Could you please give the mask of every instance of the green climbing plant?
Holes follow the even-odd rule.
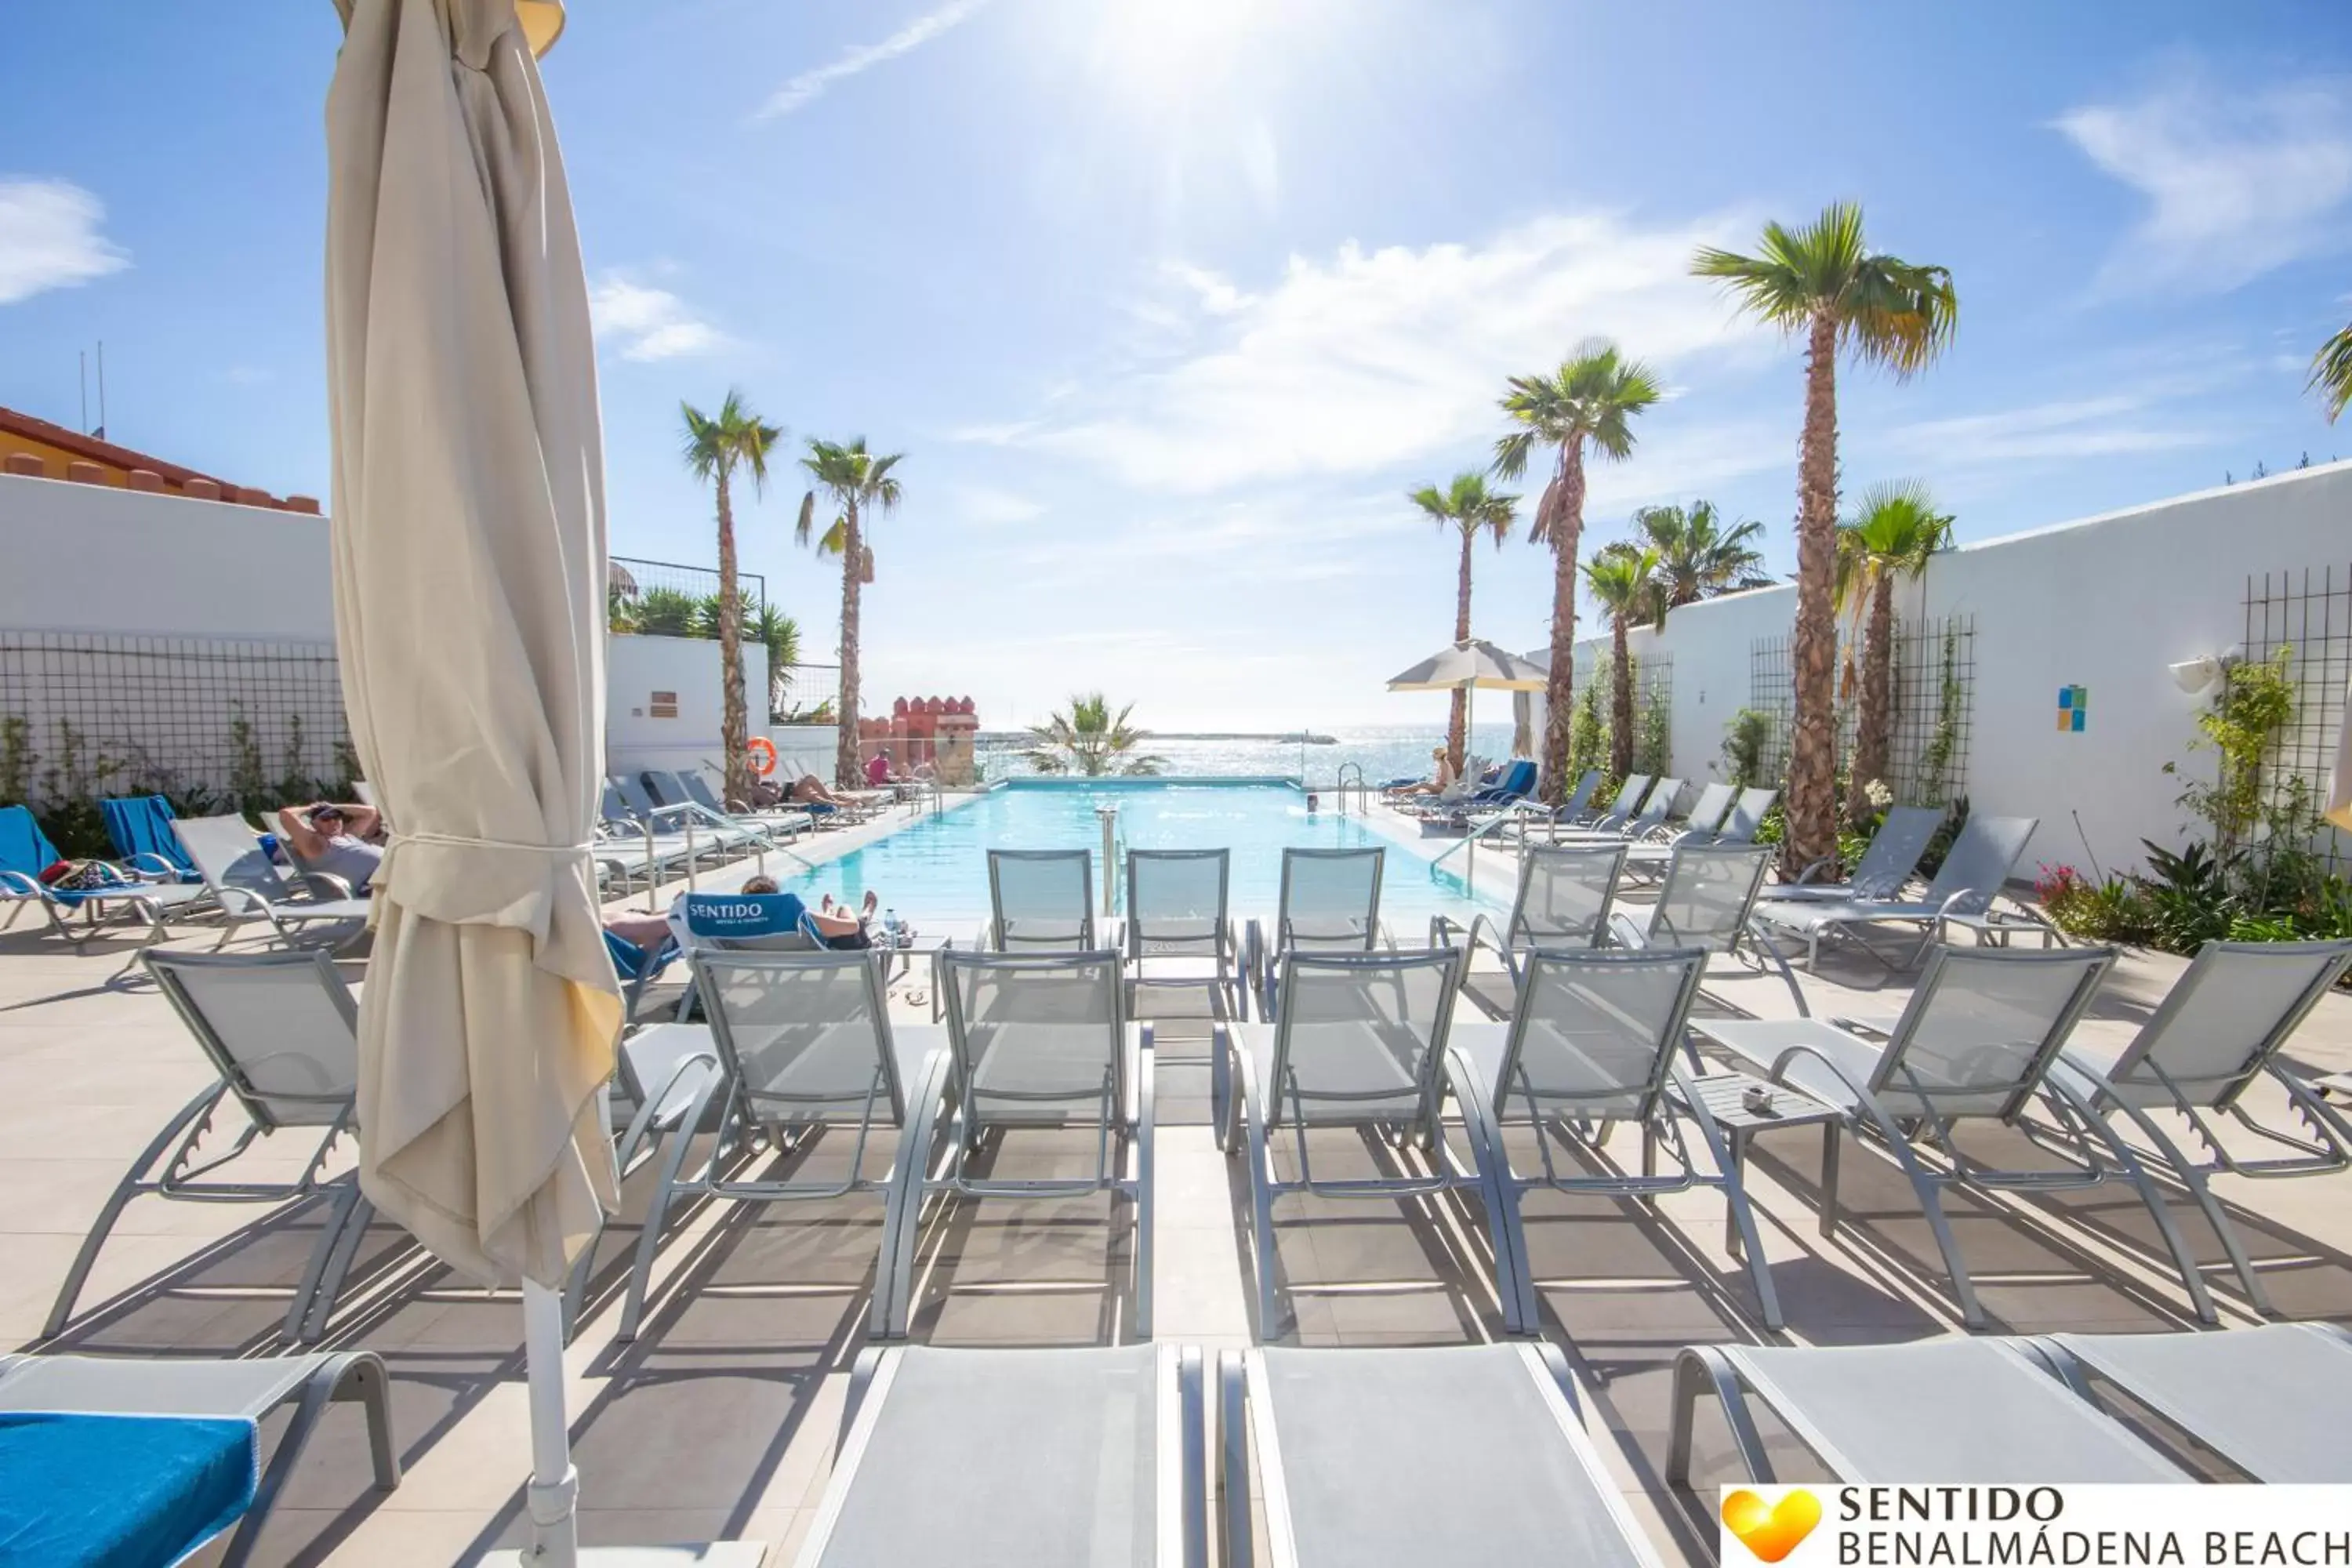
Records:
[[[1771,738],[1772,716],[1764,710],[1743,707],[1727,725],[1720,751],[1730,784],[1741,790],[1758,786],[1762,782],[1765,756]]]
[[[2218,753],[2219,766],[2214,782],[2185,784],[2179,801],[2211,825],[2215,852],[2226,862],[2265,819],[2263,763],[2279,733],[2294,720],[2297,707],[2290,647],[2282,647],[2269,661],[2238,664],[2228,672],[2221,690],[2197,721],[2199,736],[2190,742],[2192,750],[2210,749]],[[2165,771],[2178,773],[2177,764],[2168,763]]]
[[[1937,717],[1931,734],[1919,753],[1914,777],[1915,804],[1927,805],[1947,804],[1948,773],[1957,751],[1961,723],[1965,693],[1958,673],[1958,632],[1948,628],[1942,644]]]

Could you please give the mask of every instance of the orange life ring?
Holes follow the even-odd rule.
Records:
[[[751,738],[747,745],[752,770],[758,776],[764,778],[773,773],[777,766],[778,755],[773,742],[763,736]]]

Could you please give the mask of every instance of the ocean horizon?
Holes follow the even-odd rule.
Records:
[[[1429,773],[1431,750],[1444,741],[1443,720],[1433,723],[1363,726],[1312,726],[1292,732],[1331,737],[1329,743],[1307,743],[1245,733],[1152,733],[1139,751],[1162,759],[1161,773],[1169,777],[1282,777],[1301,779],[1310,787],[1331,788],[1344,765],[1353,763],[1370,784]],[[989,779],[1034,774],[1021,754],[1027,742],[1015,732],[998,731],[981,734],[976,753]],[[1496,761],[1510,755],[1513,725],[1507,721],[1473,724],[1470,745],[1471,753]]]

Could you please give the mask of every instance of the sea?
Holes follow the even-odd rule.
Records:
[[[1331,788],[1344,764],[1355,763],[1372,785],[1397,778],[1427,776],[1432,749],[1444,742],[1443,722],[1433,725],[1377,726],[1317,729],[1306,732],[1331,740],[1327,745],[1270,736],[1242,737],[1155,734],[1139,749],[1163,760],[1161,773],[1171,777],[1236,776],[1299,778],[1310,788]],[[1021,754],[1024,743],[1010,736],[984,733],[976,751],[987,779],[1024,776],[1034,772]],[[1510,756],[1513,726],[1507,721],[1473,724],[1469,751],[1496,761]]]

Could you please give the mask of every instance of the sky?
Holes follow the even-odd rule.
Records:
[[[2338,0],[1918,6],[1796,0],[1746,5],[1561,0],[572,0],[569,30],[544,63],[594,297],[614,550],[699,564],[715,560],[711,500],[678,461],[680,401],[712,406],[732,387],[788,431],[902,451],[903,505],[870,530],[877,566],[861,616],[868,712],[898,695],[971,695],[990,728],[1037,721],[1075,691],[1101,689],[1161,731],[1425,721],[1444,700],[1387,695],[1382,681],[1451,637],[1456,546],[1403,497],[1490,459],[1506,377],[1545,370],[1596,333],[1655,367],[1668,395],[1639,421],[1634,455],[1593,474],[1587,542],[1621,537],[1636,506],[1703,498],[1766,525],[1770,565],[1790,569],[1801,370],[1799,353],[1686,272],[1695,246],[1752,247],[1760,225],[1859,200],[1874,247],[1952,270],[1961,309],[1951,351],[1911,382],[1851,370],[1840,384],[1846,492],[1885,479],[1924,480],[1970,542],[2352,452],[2304,385],[2312,352],[2352,314],[2352,10]],[[329,493],[322,353],[323,102],[340,31],[330,0],[125,1],[13,15],[0,94],[0,404],[71,425],[81,420],[77,354],[104,341],[110,437],[278,493]],[[793,543],[800,470],[789,460],[736,510],[743,555],[820,661],[836,646],[839,569]],[[1476,634],[1523,649],[1548,638],[1551,563],[1522,528],[1476,558]]]

